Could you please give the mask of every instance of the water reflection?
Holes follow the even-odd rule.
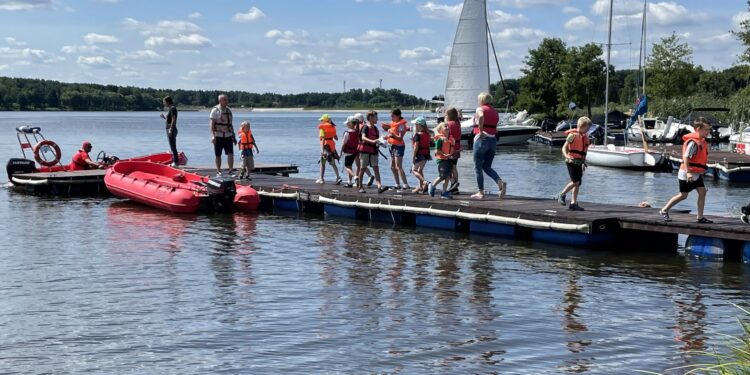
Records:
[[[165,251],[172,254],[179,252],[184,246],[184,234],[187,228],[192,225],[197,217],[190,215],[172,215],[127,201],[118,201],[110,204],[107,208],[107,231],[110,249],[115,252],[148,251]]]
[[[573,360],[566,360],[562,368],[567,372],[580,373],[589,371],[593,360],[588,358],[583,358],[577,355],[584,352],[589,345],[591,345],[591,340],[582,338],[581,334],[588,331],[587,325],[581,320],[578,311],[583,300],[579,280],[580,276],[578,271],[574,270],[568,270],[563,291],[563,298],[560,307],[563,313],[562,325],[567,337],[566,348],[575,355]]]

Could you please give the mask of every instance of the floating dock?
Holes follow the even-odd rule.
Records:
[[[714,224],[697,224],[693,214],[672,212],[673,222],[664,222],[656,209],[630,206],[581,202],[586,211],[572,211],[558,204],[556,200],[515,196],[507,196],[501,200],[495,196],[488,196],[483,200],[471,200],[468,195],[457,195],[451,201],[420,194],[390,190],[379,195],[374,186],[366,189],[368,193],[359,193],[357,189],[327,184],[316,184],[313,180],[275,176],[255,175],[251,181],[237,181],[241,184],[251,184],[262,197],[261,207],[270,210],[288,210],[324,214],[328,216],[398,225],[542,242],[573,246],[613,249],[666,250],[677,251],[679,235],[689,235],[690,254],[707,259],[741,259],[746,248],[750,258],[750,225],[745,225],[736,217],[709,217]]]
[[[562,146],[565,142],[567,136],[564,131],[556,132],[546,132],[538,131],[531,139],[532,141],[546,145],[553,146]]]
[[[68,172],[43,172],[14,174],[11,180],[14,184],[14,188],[31,193],[40,194],[67,195],[104,194],[109,193],[104,183],[104,177],[107,169],[97,169],[84,171]],[[285,176],[299,172],[296,165],[256,163],[254,173]],[[182,167],[187,171],[193,172],[197,170],[209,170],[205,167]]]
[[[709,160],[707,165],[709,168],[705,175],[718,179],[736,182],[750,182],[750,155],[736,153],[729,151],[719,151],[709,150]],[[674,168],[678,169],[682,163],[682,146],[672,145],[663,146],[664,153]],[[657,150],[662,150],[660,146]]]

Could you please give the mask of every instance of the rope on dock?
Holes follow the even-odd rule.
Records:
[[[476,214],[463,212],[459,209],[455,211],[427,208],[391,205],[389,200],[388,204],[360,202],[361,201],[345,201],[327,197],[319,196],[318,201],[325,204],[331,204],[343,207],[354,208],[361,208],[371,210],[377,210],[393,212],[402,212],[418,214],[425,214],[435,216],[448,217],[496,223],[510,225],[515,225],[535,229],[544,229],[569,232],[591,233],[591,229],[589,224],[578,224],[558,223],[551,221],[541,221],[494,215],[490,213],[484,214]]]

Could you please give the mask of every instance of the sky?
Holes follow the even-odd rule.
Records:
[[[444,93],[450,51],[463,1],[459,0],[281,0],[259,1],[231,0],[197,1],[187,0],[0,0],[0,76],[174,89],[237,90],[274,93],[335,92],[353,88],[395,88],[424,98]],[[524,57],[546,37],[560,38],[570,47],[592,42],[606,44],[608,0],[487,0],[491,30],[504,78],[520,78]],[[740,20],[750,17],[746,0],[667,0],[648,3],[647,48],[674,32],[693,48],[693,62],[707,69],[724,69],[736,64],[743,47],[729,31],[738,29]],[[617,69],[637,69],[643,0],[614,0],[612,63]],[[495,66],[491,66],[493,83],[499,79]]]

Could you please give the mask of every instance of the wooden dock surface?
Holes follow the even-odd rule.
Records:
[[[625,229],[662,233],[692,235],[743,241],[750,241],[750,225],[745,225],[736,217],[705,216],[715,222],[711,224],[696,224],[694,214],[672,212],[672,222],[664,222],[658,212],[658,208],[642,208],[635,206],[629,206],[588,202],[579,202],[586,211],[571,211],[551,199],[514,196],[507,196],[501,200],[496,196],[487,196],[482,200],[472,200],[468,195],[458,195],[449,200],[439,198],[439,194],[434,197],[424,194],[416,194],[409,192],[396,192],[391,189],[379,195],[374,185],[367,189],[367,193],[359,193],[356,188],[350,188],[329,184],[316,184],[313,180],[298,178],[258,175],[250,181],[242,180],[237,183],[251,185],[261,192],[292,193],[300,192],[301,199],[305,199],[315,202],[321,197],[353,202],[355,201],[426,208],[482,214],[486,214],[530,220],[583,225],[590,225],[592,232],[615,225]]]
[[[567,136],[564,131],[556,132],[547,132],[539,131],[532,137],[532,141],[546,145],[553,146],[562,146],[565,142]]]

